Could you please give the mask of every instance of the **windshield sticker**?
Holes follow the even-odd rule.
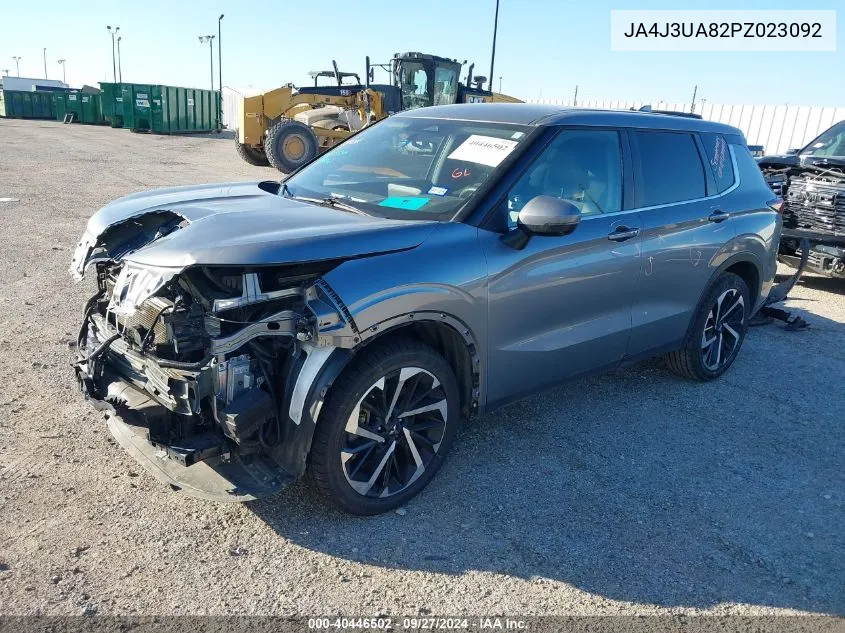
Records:
[[[524,133],[520,131],[516,131],[518,132],[514,132],[511,136],[511,139],[517,139],[517,140],[523,137],[524,135]]]
[[[431,195],[442,196],[447,195],[449,189],[445,187],[432,186],[427,193]]]
[[[518,145],[516,141],[481,135],[471,135],[446,158],[482,164],[492,167],[498,166],[513,150]]]
[[[401,197],[393,196],[385,199],[378,205],[382,207],[387,207],[414,211],[418,210],[427,204],[430,200],[430,198],[424,197]]]

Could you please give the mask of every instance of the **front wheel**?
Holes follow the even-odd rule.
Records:
[[[320,415],[311,452],[312,472],[318,484],[335,504],[345,511],[359,515],[374,515],[397,508],[419,493],[439,470],[454,439],[460,413],[458,386],[452,368],[435,350],[413,339],[401,339],[366,351],[348,367],[332,388]]]
[[[691,380],[706,381],[720,377],[733,363],[745,338],[751,307],[748,286],[741,277],[732,273],[725,273],[710,287],[693,319],[692,325],[682,348],[667,355],[667,365],[672,372]]]
[[[265,154],[271,165],[284,173],[290,173],[307,163],[317,156],[319,149],[319,144],[316,136],[311,128],[301,122],[289,119],[282,119],[274,124],[268,131],[264,144]]]

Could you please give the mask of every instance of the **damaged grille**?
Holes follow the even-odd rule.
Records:
[[[804,177],[793,177],[790,181],[783,212],[785,228],[809,230],[820,233],[826,233],[836,237],[845,236],[845,184]]]

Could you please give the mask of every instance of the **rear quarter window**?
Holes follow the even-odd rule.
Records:
[[[635,162],[639,163],[640,171],[636,194],[638,207],[647,207],[702,198],[706,196],[706,185],[704,169],[695,139],[691,133],[637,130],[633,133],[636,141],[636,151]]]
[[[739,179],[743,189],[755,188],[772,193],[762,173],[757,162],[752,155],[750,151],[745,145],[735,144],[732,143],[731,146],[737,165]]]
[[[700,137],[704,146],[709,166],[715,181],[717,192],[721,193],[730,188],[735,183],[735,177],[733,166],[727,141],[723,135],[715,133],[700,133]]]

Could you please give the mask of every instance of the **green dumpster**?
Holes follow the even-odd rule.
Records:
[[[129,128],[134,131],[149,131],[162,134],[205,132],[222,129],[219,118],[220,100],[220,92],[207,90],[159,85],[141,84],[118,84],[101,82],[102,96],[102,115],[111,121],[112,126]]]
[[[0,90],[0,116],[11,118],[25,118],[48,119],[54,118],[53,93],[48,91],[20,91]]]
[[[81,119],[81,104],[80,93],[76,92],[70,92],[66,94],[65,109],[65,114],[74,114],[73,121],[78,123]]]
[[[80,122],[86,124],[92,124],[96,125],[103,124],[107,122],[102,113],[101,98],[101,94],[80,93],[79,97],[80,103]]]
[[[123,104],[124,100],[123,93],[123,85],[118,83],[105,82],[101,82],[100,87],[102,91],[101,98],[101,102],[102,114],[105,119],[112,127],[119,128],[124,126],[124,113]]]

